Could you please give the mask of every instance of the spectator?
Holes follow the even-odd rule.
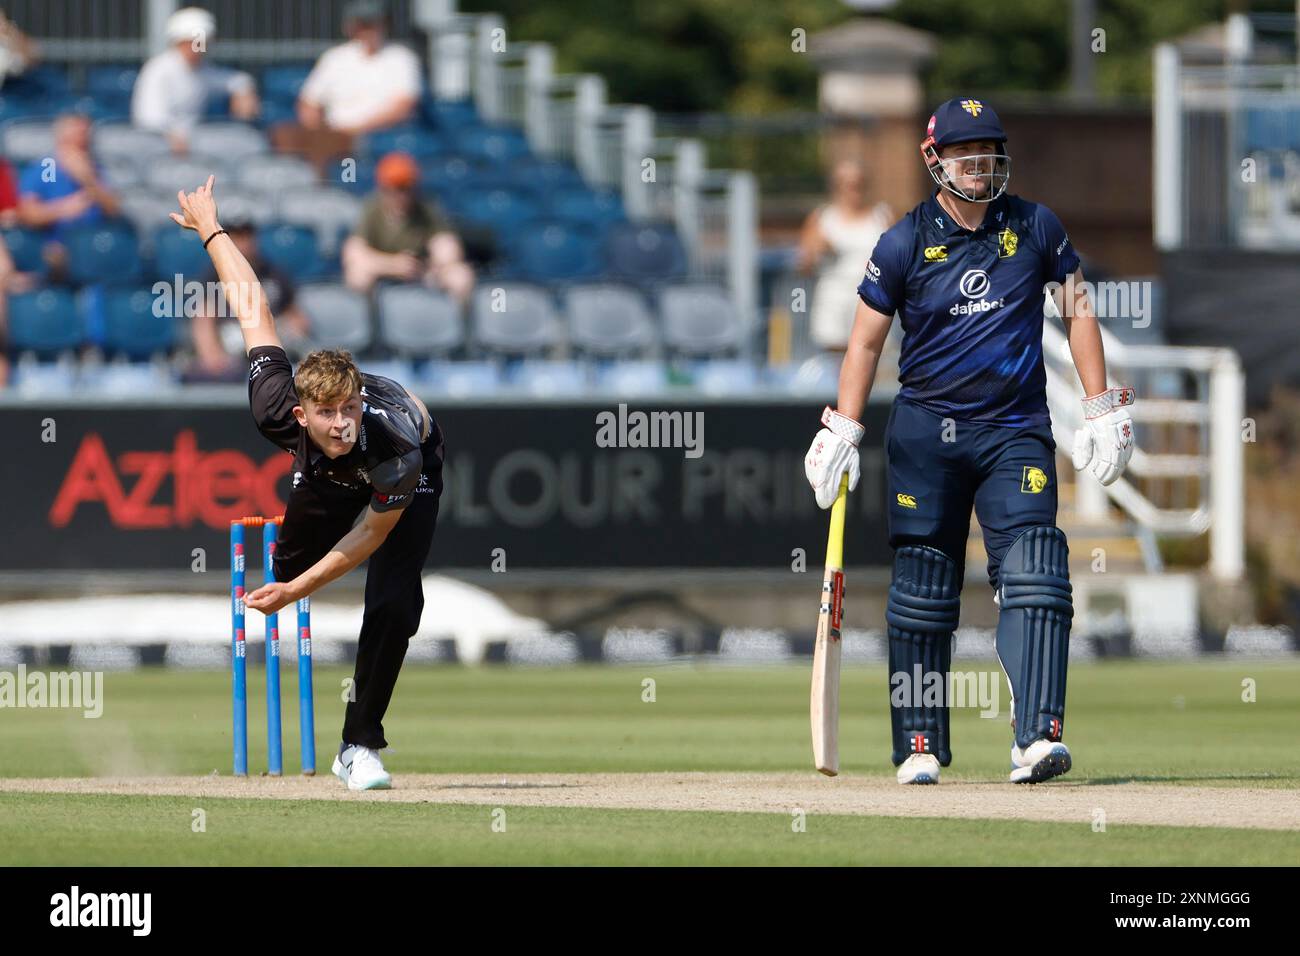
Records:
[[[810,322],[812,339],[824,349],[840,352],[846,351],[858,300],[856,290],[878,239],[893,223],[892,213],[884,203],[869,205],[867,197],[868,175],[865,167],[854,159],[836,163],[831,175],[831,200],[808,215],[802,231],[796,267],[803,275],[820,274],[812,297]]]
[[[411,50],[400,44],[388,41],[386,8],[380,0],[355,0],[344,8],[344,29],[349,41],[323,53],[302,86],[297,104],[298,125],[284,124],[272,132],[277,149],[301,153],[324,174],[331,158],[352,153],[356,137],[408,121],[418,105],[422,87],[420,62]]]
[[[231,216],[224,227],[238,250],[248,261],[259,278],[263,295],[288,350],[301,350],[309,331],[309,321],[295,301],[296,290],[293,280],[284,272],[261,257],[254,224],[246,218]],[[187,381],[238,381],[247,377],[248,367],[241,330],[232,313],[218,317],[206,309],[199,309],[191,319],[191,335],[195,351],[194,360],[185,376]],[[205,284],[217,282],[216,270],[210,268],[204,279]]]
[[[8,385],[9,375],[7,320],[7,304],[8,294],[28,291],[35,286],[35,276],[18,272],[2,237],[0,237],[0,390]]]
[[[0,87],[11,77],[18,78],[39,61],[39,48],[31,39],[0,11]]]
[[[468,298],[475,279],[472,268],[466,263],[461,242],[448,220],[434,207],[418,196],[419,170],[414,158],[404,153],[391,153],[382,158],[376,168],[377,192],[364,205],[356,233],[345,241],[342,251],[342,263],[346,285],[365,293],[379,280],[418,281],[443,289],[462,303]]]
[[[0,229],[6,229],[11,228],[18,224],[18,205],[19,199],[17,179],[13,166],[6,158],[0,157]]]
[[[18,222],[25,227],[42,232],[48,241],[43,253],[53,281],[61,281],[66,271],[66,249],[63,244],[68,232],[76,226],[96,223],[119,214],[119,202],[113,191],[106,185],[103,172],[93,158],[91,150],[91,120],[83,114],[67,114],[57,120],[54,127],[54,157],[33,162],[22,175],[19,182]]]
[[[210,96],[228,96],[231,116],[241,120],[252,120],[261,110],[253,79],[248,74],[214,66],[204,60],[208,47],[216,32],[215,20],[209,11],[187,6],[168,17],[165,31],[170,48],[148,60],[141,70],[133,91],[131,113],[133,125],[163,133],[167,137],[174,153],[187,154],[192,130],[204,117]]]
[[[408,120],[417,106],[421,92],[420,65],[415,53],[400,44],[388,42],[385,6],[380,0],[355,0],[344,9],[344,29],[350,41],[324,52],[301,88],[297,106],[299,121],[309,130],[322,126],[352,136],[387,128]]]

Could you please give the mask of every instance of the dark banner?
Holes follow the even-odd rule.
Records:
[[[819,408],[808,405],[714,405],[684,406],[498,405],[433,407],[447,438],[446,487],[429,566],[488,569],[503,562],[506,569],[595,568],[787,568],[803,548],[809,568],[820,567],[824,554],[828,514],[817,509],[803,473],[803,457],[817,427]],[[225,561],[229,520],[237,516],[282,514],[292,458],[260,437],[245,406],[79,408],[42,406],[0,408],[7,448],[3,465],[4,535],[0,569],[189,569],[197,547],[212,561]],[[887,407],[871,406],[863,448],[863,480],[850,502],[846,557],[851,565],[887,564],[881,438]]]

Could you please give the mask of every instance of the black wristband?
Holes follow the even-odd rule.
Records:
[[[220,228],[204,241],[203,248],[206,250],[209,243],[219,235],[228,234],[226,230]]]

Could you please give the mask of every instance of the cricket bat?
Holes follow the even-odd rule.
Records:
[[[814,761],[817,770],[828,776],[838,775],[838,745],[839,695],[841,660],[841,624],[843,589],[842,559],[848,475],[843,474],[838,495],[832,507],[820,606],[815,641],[810,711]]]

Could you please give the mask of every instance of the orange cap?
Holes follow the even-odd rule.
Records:
[[[408,189],[414,187],[419,179],[419,168],[413,156],[403,152],[396,152],[385,155],[376,166],[376,181],[380,187],[399,189]]]

